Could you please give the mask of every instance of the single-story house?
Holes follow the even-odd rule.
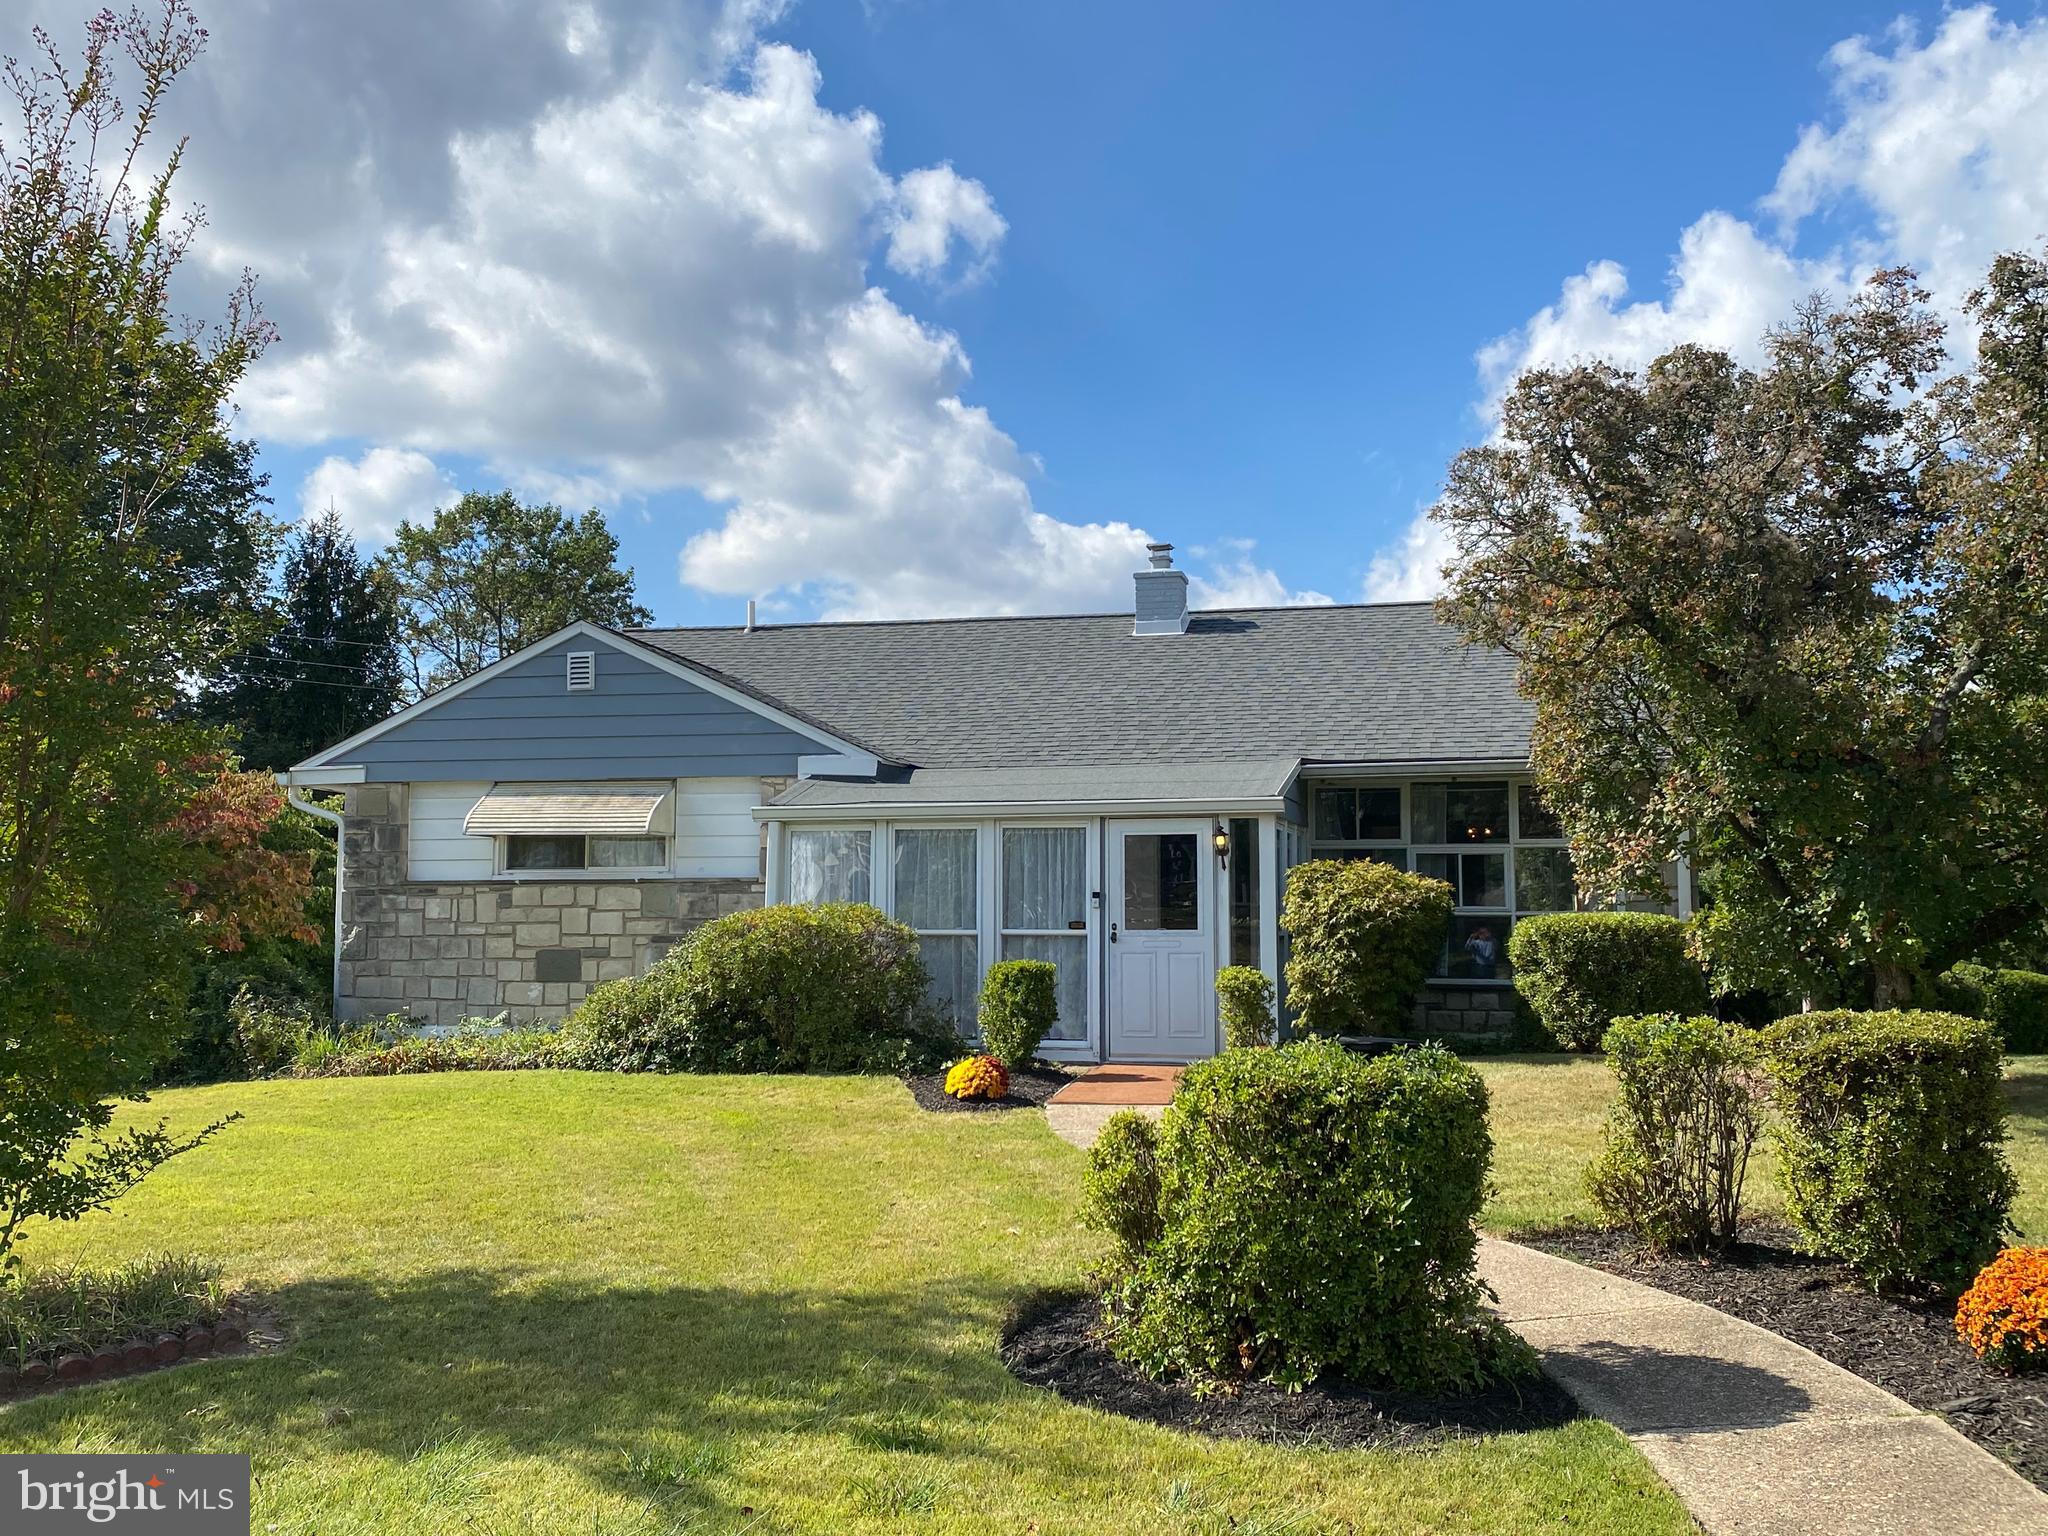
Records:
[[[936,997],[969,1033],[983,970],[997,958],[1045,958],[1059,966],[1060,1021],[1046,1054],[1076,1060],[1184,1061],[1219,1049],[1215,970],[1244,963],[1280,979],[1285,950],[1277,912],[1285,872],[1308,858],[1377,858],[1451,881],[1458,906],[1415,1024],[1431,1032],[1505,1032],[1514,1010],[1505,941],[1519,916],[1573,906],[1569,853],[1526,777],[1532,714],[1506,657],[1467,646],[1420,602],[1189,612],[1187,578],[1160,544],[1136,578],[1132,611],[1090,615],[612,631],[577,623],[432,695],[279,775],[288,786],[345,792],[335,988],[339,1017],[407,1012],[432,1025],[503,1013],[519,1023],[561,1017],[597,983],[642,972],[703,921],[765,903],[869,901],[918,932]],[[1674,880],[1673,909],[1689,907],[1688,881]]]

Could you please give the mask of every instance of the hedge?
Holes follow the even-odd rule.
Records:
[[[2007,1052],[2017,1054],[2048,1053],[2048,975],[2019,969],[1998,969],[1967,963],[1956,965],[1936,980],[1936,998],[1944,1009],[1986,1020],[1994,1025]]]
[[[2005,1107],[2001,1092],[2002,1053],[1994,1030],[1985,1022],[1947,1013],[1834,1011],[1793,1016],[1764,1030],[1762,1044],[1780,1118],[1775,1134],[1788,1216],[1812,1250],[1844,1259],[1877,1290],[1960,1292],[1999,1250],[2017,1185],[2003,1152]]]
[[[1452,909],[1452,893],[1448,883],[1405,872],[1374,860],[1317,860],[1299,865],[1288,874],[1279,920],[1293,941],[1285,972],[1289,1003],[1301,1032],[1313,1035],[1393,1033],[1405,1026],[1410,1003],[1439,958]]]
[[[1002,960],[990,965],[979,997],[978,1020],[983,1046],[1012,1072],[1028,1065],[1058,1018],[1056,965],[1045,960]]]
[[[1275,995],[1272,983],[1264,972],[1253,966],[1229,965],[1218,970],[1214,983],[1227,1048],[1238,1049],[1272,1045],[1276,1035],[1274,1009]]]
[[[1434,1391],[1468,1388],[1533,1369],[1533,1356],[1482,1308],[1474,1224],[1484,1197],[1491,1153],[1485,1084],[1473,1069],[1435,1045],[1367,1059],[1328,1041],[1302,1041],[1271,1050],[1231,1051],[1190,1067],[1155,1136],[1126,1121],[1095,1153],[1086,1190],[1086,1216],[1119,1244],[1104,1300],[1109,1340],[1115,1353],[1156,1378],[1183,1377],[1200,1386],[1257,1377],[1294,1389],[1328,1375],[1372,1386]]]
[[[1635,913],[1559,913],[1524,917],[1514,927],[1508,946],[1517,988],[1561,1047],[1570,1050],[1594,1050],[1615,1018],[1667,1013],[1690,1015],[1706,1012],[1708,1001],[1705,973],[1687,951],[1685,923],[1667,916]]]
[[[959,1045],[956,1034],[927,1001],[928,982],[912,931],[865,904],[769,907],[735,914],[704,925],[641,978],[596,988],[564,1025],[578,1064],[599,1069],[708,1072],[837,1071],[901,1072],[931,1070]]]

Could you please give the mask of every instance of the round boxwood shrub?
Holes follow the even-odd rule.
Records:
[[[1453,907],[1448,883],[1410,874],[1374,860],[1318,860],[1299,865],[1289,873],[1279,919],[1293,941],[1285,972],[1290,1006],[1303,1033],[1319,1035],[1390,1033],[1403,1027],[1414,996],[1439,957]]]
[[[1998,1251],[2017,1183],[2002,1151],[2005,1109],[2000,1086],[2002,1055],[1994,1029],[1982,1021],[1945,1013],[1833,1011],[1793,1016],[1767,1028],[1761,1040],[1780,1118],[1775,1134],[1788,1216],[1812,1250],[1839,1257],[1879,1290],[1959,1292]]]
[[[1157,1131],[1156,1174],[1147,1163],[1147,1134],[1128,1126],[1094,1156],[1088,1219],[1116,1235],[1123,1251],[1112,1267],[1104,1301],[1111,1345],[1119,1355],[1154,1377],[1185,1377],[1200,1386],[1257,1377],[1295,1388],[1327,1375],[1375,1386],[1428,1390],[1466,1388],[1532,1368],[1532,1356],[1483,1310],[1474,1268],[1476,1228],[1491,1153],[1485,1084],[1473,1069],[1434,1045],[1368,1060],[1327,1041],[1302,1041],[1270,1051],[1231,1051],[1189,1068]],[[1156,1221],[1143,1204],[1156,1177]]]
[[[1996,1028],[2006,1051],[2015,1054],[2048,1053],[2048,975],[2018,969],[1998,969],[1970,963],[1958,964],[1936,979],[1935,995],[1943,1009],[1986,1020]]]
[[[1706,973],[1687,951],[1685,923],[1656,913],[1550,913],[1522,918],[1513,928],[1508,948],[1517,987],[1542,1024],[1565,1050],[1595,1050],[1610,1024],[1619,1017],[1667,1013],[1694,1015],[1707,1011]]]
[[[1255,966],[1231,965],[1217,971],[1215,984],[1226,1045],[1232,1049],[1251,1048],[1271,1045],[1275,1040],[1274,989],[1270,978]]]
[[[928,981],[912,931],[863,904],[779,906],[738,913],[706,924],[641,978],[597,987],[567,1022],[570,1047],[584,1065],[622,1070],[717,1072],[800,1071],[902,1072],[934,1069],[957,1044],[957,1038],[927,1001]]]
[[[989,967],[978,1004],[979,1027],[984,1048],[1013,1072],[1029,1064],[1057,1019],[1057,967],[1049,961],[1020,959],[999,961]]]

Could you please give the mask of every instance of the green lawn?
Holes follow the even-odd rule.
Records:
[[[1597,1422],[1415,1454],[1332,1452],[1209,1442],[1077,1409],[1011,1381],[993,1355],[1001,1315],[1020,1291],[1080,1278],[1093,1247],[1071,1222],[1081,1155],[1050,1137],[1040,1115],[924,1116],[890,1080],[629,1077],[546,1072],[228,1085],[160,1094],[156,1107],[187,1127],[234,1108],[247,1119],[163,1171],[111,1213],[31,1235],[31,1259],[114,1258],[157,1247],[211,1253],[273,1298],[295,1335],[286,1351],[97,1386],[0,1410],[0,1449],[253,1450],[256,1532],[281,1536],[390,1532],[476,1536],[642,1536],[688,1532],[1518,1532],[1560,1529],[1677,1533],[1690,1528],[1675,1502],[1621,1438]],[[1488,1065],[1509,1116],[1597,1115],[1597,1068]],[[1524,1152],[1520,1128],[1503,1130],[1503,1213],[1571,1200],[1559,1145]]]
[[[1484,1216],[1489,1229],[1504,1233],[1595,1216],[1581,1183],[1582,1171],[1596,1149],[1613,1078],[1602,1060],[1557,1056],[1526,1056],[1476,1060],[1491,1089],[1497,1191]],[[2008,1155],[2020,1177],[2021,1191],[2013,1216],[2029,1242],[2048,1242],[2048,1056],[2014,1057],[2006,1069],[2010,1110]],[[1780,1210],[1768,1147],[1760,1145],[1747,1184],[1750,1205],[1767,1212]]]

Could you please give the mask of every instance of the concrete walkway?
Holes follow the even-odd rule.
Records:
[[[1696,1302],[1503,1240],[1482,1241],[1479,1272],[1499,1295],[1501,1316],[1540,1351],[1546,1370],[1589,1412],[1615,1425],[1637,1446],[1711,1536],[1819,1536],[1838,1531],[1867,1536],[2039,1536],[2048,1530],[2048,1496],[1948,1425],[1779,1336]]]

